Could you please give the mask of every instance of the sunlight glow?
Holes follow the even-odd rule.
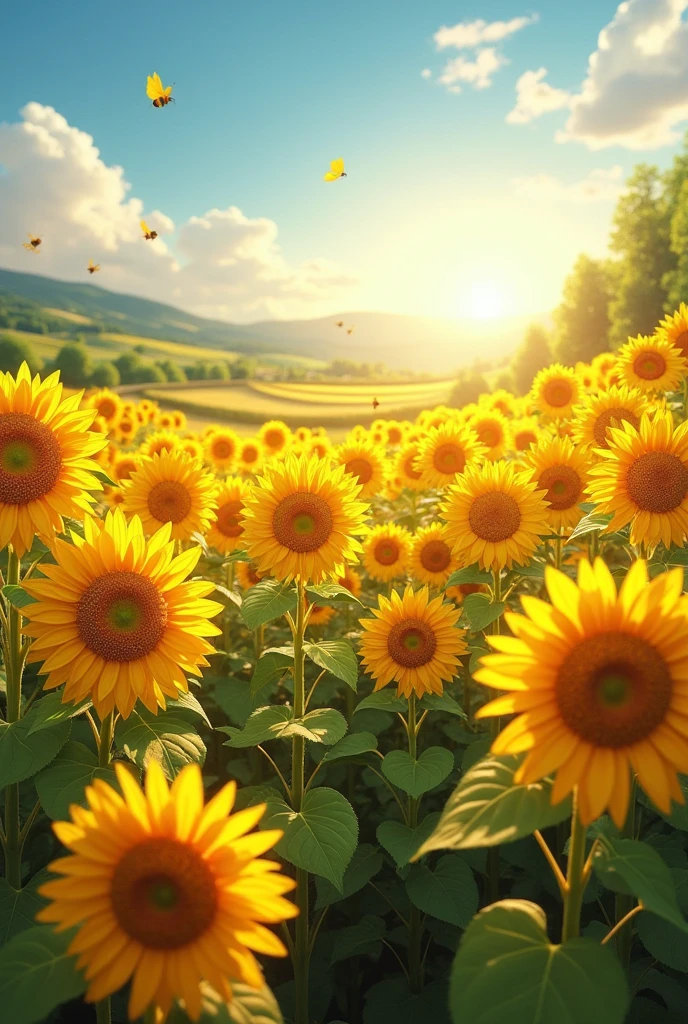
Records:
[[[469,305],[470,315],[478,319],[486,319],[501,316],[504,312],[504,296],[492,282],[483,281],[474,283],[471,292]]]

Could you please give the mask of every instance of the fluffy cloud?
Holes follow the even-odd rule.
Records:
[[[588,72],[579,92],[571,101],[571,114],[564,130],[557,135],[558,141],[579,140],[595,151],[616,144],[634,150],[646,150],[675,142],[680,136],[679,125],[688,119],[688,24],[681,18],[688,5],[688,0],[627,0],[620,4],[613,19],[599,34],[597,50],[589,57]]]
[[[462,57],[458,57],[448,62],[439,76],[439,82],[447,87],[449,91],[457,93],[461,91],[460,83],[468,83],[476,89],[486,89],[492,84],[492,78],[498,69],[508,61],[492,47],[487,47],[477,52],[475,61],[471,61]]]
[[[503,21],[487,22],[481,19],[470,22],[461,22],[451,27],[443,26],[435,33],[434,38],[437,49],[441,51],[450,48],[458,50],[473,50],[473,59],[460,56],[447,61],[437,80],[453,93],[461,93],[461,83],[469,84],[476,89],[485,89],[491,85],[494,74],[509,61],[496,48],[485,44],[498,43],[538,20],[538,14]],[[420,73],[425,78],[431,78],[430,70],[426,69]]]
[[[132,196],[122,167],[105,165],[90,135],[72,126],[52,108],[31,102],[22,110],[22,122],[0,125],[0,152],[3,172],[0,176],[0,223],[4,226],[0,243],[0,265],[7,268],[40,273],[64,279],[84,280],[87,261],[91,257],[103,266],[99,282],[108,288],[170,303],[200,315],[239,321],[273,317],[315,316],[328,311],[356,281],[326,259],[312,259],[293,267],[284,259],[277,241],[277,224],[266,218],[249,218],[234,206],[192,218],[178,228],[177,241],[166,240],[176,230],[173,221],[162,212],[144,210],[142,201]],[[20,246],[30,230],[46,239],[40,256],[32,257]],[[144,216],[161,236],[154,242],[142,243],[139,224]]]
[[[525,124],[544,114],[570,106],[570,95],[566,91],[552,87],[545,80],[547,69],[542,67],[536,71],[527,71],[518,79],[516,88],[517,94],[517,99],[515,107],[506,117],[507,122],[513,124]]]
[[[450,47],[458,49],[474,48],[482,44],[498,42],[517,32],[538,20],[538,14],[529,16],[512,18],[508,21],[498,21],[489,23],[481,19],[470,22],[461,22],[451,27],[443,26],[435,33],[434,40],[439,50]]]
[[[567,184],[556,178],[543,174],[514,180],[513,185],[515,193],[519,196],[539,202],[591,203],[602,201],[616,201],[623,187],[623,171],[622,166],[616,165],[607,169],[594,169],[583,179],[575,183]]]

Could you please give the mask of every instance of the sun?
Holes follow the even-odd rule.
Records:
[[[479,281],[472,284],[467,300],[468,313],[474,319],[488,319],[503,315],[505,303],[503,293],[493,281]]]

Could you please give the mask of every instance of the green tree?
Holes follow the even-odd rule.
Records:
[[[590,362],[594,356],[609,349],[609,309],[611,291],[608,271],[603,263],[581,253],[564,284],[562,303],[554,312],[556,329],[554,351],[555,358],[566,365],[573,366],[577,361]]]
[[[53,368],[59,370],[61,380],[67,387],[76,388],[86,387],[89,383],[91,375],[91,365],[89,353],[84,345],[76,343],[68,343],[61,348],[54,360]]]
[[[0,335],[0,370],[4,372],[10,372],[14,375],[25,360],[33,374],[42,368],[42,361],[38,358],[29,342],[25,339],[15,338],[8,335]]]
[[[610,247],[616,258],[612,267],[613,295],[609,309],[611,325],[610,340],[613,345],[623,344],[630,336],[652,333],[663,314],[666,300],[665,278],[675,267],[676,258],[670,247],[671,206],[662,188],[663,181],[656,167],[640,163],[628,180],[626,190],[619,200],[614,215]]]
[[[229,367],[225,361],[210,364],[209,371],[209,379],[216,380],[225,380],[229,379],[230,375]]]
[[[167,378],[163,370],[158,366],[152,363],[147,363],[141,362],[134,372],[134,378],[133,383],[162,383],[166,382]]]
[[[682,183],[674,208],[670,228],[670,247],[677,260],[674,268],[665,274],[663,283],[667,291],[665,309],[668,313],[674,310],[688,298],[688,176]]]
[[[158,360],[155,364],[162,370],[165,375],[167,380],[173,382],[185,382],[187,378],[184,368],[170,359]]]
[[[516,393],[520,395],[526,394],[530,390],[533,379],[539,370],[549,365],[552,360],[552,356],[548,334],[542,325],[535,323],[528,327],[522,344],[513,357],[511,367]]]
[[[255,369],[255,363],[251,360],[244,358],[240,358],[231,363],[229,366],[230,377],[233,379],[249,379],[254,375]]]
[[[120,373],[115,365],[104,361],[99,361],[93,367],[89,382],[91,386],[102,388],[102,387],[113,388],[117,386],[121,383]]]
[[[114,365],[119,372],[122,384],[138,383],[137,373],[144,364],[139,355],[133,352],[124,352],[114,361]]]

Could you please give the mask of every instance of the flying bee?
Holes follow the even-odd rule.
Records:
[[[30,242],[28,243],[23,243],[23,247],[27,250],[36,253],[40,253],[40,248],[39,248],[42,243],[42,239],[39,237],[33,236],[29,233],[28,238],[29,236]]]
[[[376,410],[380,404],[376,397],[373,400],[372,404],[373,410]]]
[[[347,176],[344,170],[344,162],[343,158],[339,158],[332,161],[331,160],[330,169],[324,176],[324,180],[329,182],[337,180],[338,178]]]
[[[336,326],[339,328],[341,328],[342,327],[344,322],[340,320],[336,322]]]
[[[163,107],[169,103],[174,101],[171,95],[173,86],[164,87],[158,74],[154,72],[153,76],[148,76],[146,89],[147,95],[153,102],[153,106],[157,108]]]
[[[87,268],[88,271],[91,275],[96,272],[100,271],[100,264],[94,264],[92,260],[89,260],[89,264]]]
[[[350,326],[352,327],[347,328],[347,334],[350,335],[355,331],[355,325]]]
[[[155,240],[158,236],[156,231],[151,231],[144,219],[139,222],[141,229],[143,232],[143,238],[146,240]]]

